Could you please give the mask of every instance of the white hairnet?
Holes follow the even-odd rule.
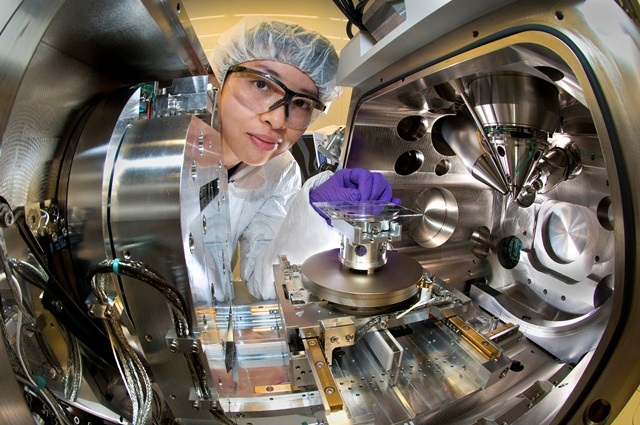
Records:
[[[319,92],[319,100],[324,103],[331,102],[339,96],[340,90],[335,84],[335,77],[338,65],[338,56],[332,44],[322,35],[314,31],[307,30],[297,24],[272,20],[258,20],[254,17],[253,19],[245,18],[219,37],[218,44],[213,51],[210,62],[214,73],[220,84],[224,83],[227,71],[230,67],[244,62],[256,60],[273,60],[289,64],[296,67],[307,74],[315,83]]]

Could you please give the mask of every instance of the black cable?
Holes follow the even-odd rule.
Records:
[[[333,0],[335,5],[339,8],[348,21],[346,28],[346,31],[349,38],[353,38],[352,28],[354,25],[361,31],[367,31],[367,30],[363,23],[363,10],[369,0],[360,0],[355,7],[351,0]]]
[[[15,258],[9,258],[8,262],[12,270],[16,272],[19,276],[27,282],[33,285],[42,290],[45,290],[47,281],[43,275],[32,265],[26,262],[19,260]]]

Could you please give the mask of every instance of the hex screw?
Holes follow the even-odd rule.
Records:
[[[174,353],[178,352],[179,347],[179,343],[175,340],[170,343],[169,348],[172,353]]]

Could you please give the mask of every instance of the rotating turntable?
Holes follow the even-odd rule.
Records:
[[[424,270],[418,262],[410,257],[389,249],[391,242],[400,240],[402,227],[397,221],[402,218],[418,216],[422,213],[391,203],[378,201],[354,202],[318,203],[313,204],[331,218],[332,226],[342,233],[341,248],[319,253],[307,259],[302,266],[302,280],[304,287],[318,297],[334,304],[337,308],[346,307],[352,311],[359,310],[377,309],[397,305],[410,299],[418,293]]]

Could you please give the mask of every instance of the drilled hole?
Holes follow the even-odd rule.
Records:
[[[607,196],[602,199],[599,203],[597,207],[597,217],[600,224],[605,229],[610,231],[614,230],[614,225],[613,210],[611,204],[611,198]]]
[[[450,171],[451,167],[451,163],[448,159],[444,159],[440,161],[439,161],[435,168],[435,174],[439,176],[442,176],[446,174]]]
[[[406,141],[413,142],[417,141],[421,139],[426,135],[427,131],[427,122],[425,118],[421,116],[415,115],[403,118],[397,125],[397,133],[399,137]]]
[[[598,425],[606,423],[611,413],[611,404],[607,400],[599,399],[592,402],[587,409],[583,417],[584,423],[588,425]]]
[[[431,131],[431,141],[434,149],[440,154],[444,156],[455,156],[455,153],[452,149],[449,144],[445,139],[443,135],[443,129],[446,129],[452,125],[455,121],[455,117],[448,115],[436,120],[433,124]]]
[[[422,165],[424,161],[424,156],[422,152],[417,150],[411,150],[402,154],[396,161],[394,169],[397,174],[405,176],[412,174],[419,170]]]

